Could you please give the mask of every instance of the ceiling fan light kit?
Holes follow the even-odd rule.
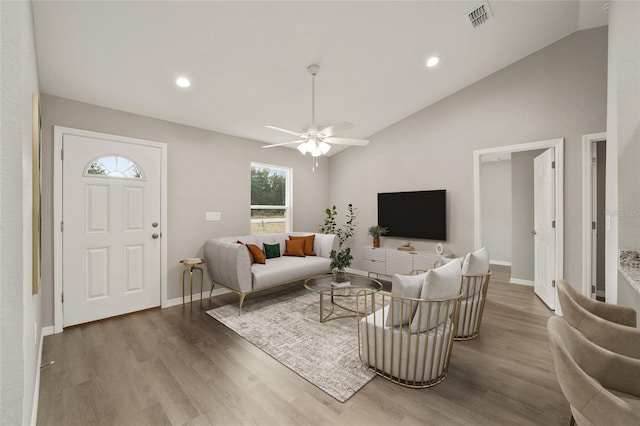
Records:
[[[279,146],[294,144],[298,144],[297,149],[304,155],[310,153],[312,157],[317,157],[327,154],[331,148],[331,144],[347,145],[354,146],[364,146],[368,144],[368,140],[334,137],[337,132],[353,127],[353,123],[343,122],[320,129],[315,122],[315,78],[320,69],[318,65],[312,64],[306,68],[312,78],[311,103],[311,124],[305,127],[301,133],[275,126],[265,126],[268,128],[295,136],[300,139],[294,141],[268,145],[264,145],[263,148],[269,148]],[[317,166],[317,158],[314,158],[314,170]]]

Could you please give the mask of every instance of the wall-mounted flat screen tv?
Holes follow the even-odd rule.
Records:
[[[413,238],[446,241],[447,237],[446,230],[446,190],[430,190],[426,191],[419,191],[384,193],[378,193],[378,224],[389,229],[388,236]]]

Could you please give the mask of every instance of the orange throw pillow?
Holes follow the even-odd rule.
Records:
[[[266,262],[265,254],[263,252],[257,245],[251,244],[246,244],[247,248],[252,256],[253,254],[254,262],[260,264],[265,264]]]
[[[282,255],[286,256],[290,256],[305,257],[304,248],[305,241],[298,239],[296,240],[285,240],[286,248],[286,252]]]
[[[316,256],[316,254],[313,250],[315,236],[313,233],[312,235],[306,236],[292,236],[294,235],[289,236],[290,241],[291,240],[303,240],[304,242],[304,254],[307,256]]]

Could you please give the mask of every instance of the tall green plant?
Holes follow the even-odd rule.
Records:
[[[324,223],[320,228],[320,232],[327,234],[334,234],[338,236],[339,242],[339,251],[332,250],[330,254],[331,262],[330,269],[338,268],[340,269],[350,266],[353,258],[349,247],[343,248],[343,245],[349,241],[354,236],[356,224],[357,210],[352,204],[348,204],[345,216],[345,223],[339,226],[337,222],[338,213],[335,205],[325,210],[326,216]]]

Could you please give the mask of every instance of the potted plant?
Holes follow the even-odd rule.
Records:
[[[369,227],[368,232],[373,238],[373,247],[377,248],[380,247],[380,236],[385,235],[389,232],[388,228],[382,227],[378,225],[373,226]]]
[[[355,221],[357,213],[352,204],[348,204],[347,208],[348,212],[345,216],[346,220],[344,225],[337,225],[337,210],[335,205],[325,210],[326,216],[324,223],[320,228],[320,231],[325,234],[334,234],[338,236],[339,246],[338,250],[332,250],[330,254],[331,262],[330,267],[334,274],[336,282],[342,282],[346,280],[345,268],[349,267],[353,258],[348,247],[343,248],[344,244],[353,237],[355,230]]]

